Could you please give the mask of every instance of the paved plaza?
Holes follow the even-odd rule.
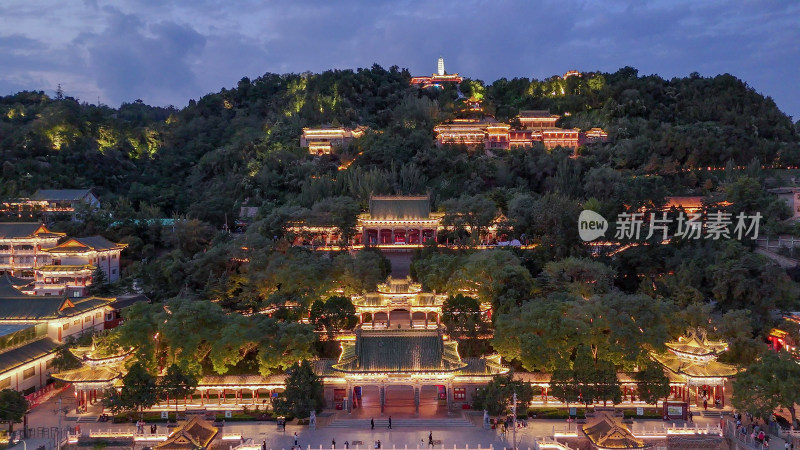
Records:
[[[459,411],[452,414],[451,418],[471,421],[476,425],[471,427],[449,427],[440,425],[442,421],[432,417],[429,421],[437,426],[399,427],[388,429],[385,424],[388,416],[375,415],[376,425],[374,430],[370,428],[365,415],[349,416],[345,413],[338,412],[334,426],[329,426],[332,418],[327,414],[321,415],[317,429],[292,424],[288,424],[285,431],[279,430],[274,422],[227,423],[219,432],[227,435],[238,434],[259,444],[266,442],[267,449],[290,449],[294,444],[294,434],[298,435],[298,443],[304,448],[330,448],[334,440],[337,448],[343,449],[346,440],[352,448],[373,448],[376,441],[380,440],[383,448],[428,448],[428,434],[432,432],[437,448],[489,448],[511,448],[514,435],[510,430],[504,434],[499,430],[484,429],[481,425],[482,418],[478,415],[464,415]],[[517,448],[533,448],[536,438],[552,436],[554,431],[575,430],[576,425],[560,420],[529,420],[527,427],[518,429],[516,434]],[[70,389],[60,394],[63,408],[68,408],[71,412],[61,420],[63,426],[71,427],[80,426],[83,434],[87,434],[91,430],[135,430],[135,424],[115,424],[108,422],[78,423],[74,414],[75,398]],[[58,426],[58,397],[54,397],[33,410],[28,417],[28,426],[33,429],[54,427]],[[656,420],[634,421],[632,427],[634,432],[661,427],[664,422]],[[719,425],[720,419],[695,415],[695,424],[700,427]],[[783,441],[776,438],[771,442],[771,449],[783,449]],[[674,421],[676,426],[683,427],[683,421]],[[401,416],[392,416],[399,421],[403,420]],[[231,441],[231,446],[237,445],[239,441]],[[352,426],[342,421],[352,420]]]

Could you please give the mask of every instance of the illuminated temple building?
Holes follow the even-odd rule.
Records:
[[[315,155],[332,154],[334,147],[346,147],[350,144],[352,140],[359,138],[363,135],[366,129],[365,127],[357,127],[353,129],[341,127],[320,127],[316,128],[303,128],[303,133],[300,140],[300,146],[309,149],[309,153]]]
[[[445,83],[453,83],[457,84],[462,82],[464,79],[457,74],[447,74],[445,70],[444,60],[441,56],[437,62],[437,73],[435,73],[430,76],[422,76],[412,77],[411,82],[410,80],[411,85],[417,85],[423,88],[434,87],[440,87]]]
[[[579,129],[566,129],[555,126],[560,116],[552,114],[548,111],[532,110],[530,111],[521,111],[517,119],[520,124],[520,129],[512,129],[511,125],[498,122],[491,118],[475,119],[456,119],[439,125],[434,128],[438,145],[455,144],[461,144],[471,147],[482,145],[487,149],[495,149],[504,150],[520,147],[529,147],[540,141],[546,149],[561,147],[575,149],[584,144],[589,143],[606,142],[608,137],[606,132],[599,128],[593,128],[587,132],[583,132]]]
[[[392,398],[413,398],[415,412],[420,413],[420,403],[449,409],[470,403],[477,388],[486,384],[495,375],[509,372],[501,364],[499,355],[491,355],[479,358],[463,358],[459,355],[457,342],[449,338],[439,323],[445,296],[422,292],[421,287],[407,279],[390,279],[384,284],[380,285],[377,292],[354,298],[353,302],[360,322],[352,339],[341,340],[341,353],[338,359],[320,360],[316,362],[316,371],[323,379],[326,407],[350,410],[354,408],[372,407],[381,411],[392,404]]]
[[[35,269],[50,264],[53,256],[43,250],[45,249],[55,247],[60,239],[66,234],[51,231],[44,225],[38,222],[26,223],[19,223],[0,223],[0,273],[4,272],[11,276],[23,278],[33,278]]]
[[[421,246],[430,241],[439,242],[439,234],[448,229],[442,222],[444,214],[431,211],[429,195],[422,196],[372,196],[369,201],[369,210],[358,217],[355,235],[345,244],[357,247],[366,245],[387,248],[406,248],[416,246]],[[291,243],[297,246],[327,247],[343,245],[338,230],[323,219],[297,221],[288,227]],[[486,229],[482,231],[479,241],[482,245],[489,245],[505,238],[501,230],[505,218],[498,213],[496,220]]]
[[[128,244],[113,243],[101,236],[92,236],[80,238],[72,238],[56,246],[42,250],[51,256],[51,263],[39,267],[36,271],[34,292],[38,295],[66,295],[70,297],[82,297],[88,295],[88,289],[93,283],[93,274],[96,269],[102,270],[108,282],[116,282],[120,276],[120,253]]]
[[[118,299],[93,297],[69,298],[62,296],[39,296],[24,294],[14,286],[14,280],[7,275],[0,275],[0,358],[0,389],[11,388],[30,395],[47,384],[56,350],[68,337],[110,328],[117,323],[109,321],[118,309]]]
[[[655,353],[650,356],[663,367],[670,381],[673,396],[689,402],[693,401],[696,406],[702,406],[704,397],[711,406],[718,398],[723,408],[725,400],[725,383],[738,372],[737,367],[717,361],[719,355],[727,350],[727,343],[720,341],[714,341],[707,339],[705,333],[700,331],[693,331],[677,340],[666,343],[668,351],[664,353]]]

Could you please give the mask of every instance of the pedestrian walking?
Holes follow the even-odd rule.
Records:
[[[294,432],[294,446],[297,446],[298,444],[298,439],[297,432]]]
[[[370,425],[371,423],[371,429],[375,430],[374,429],[375,424],[374,422],[374,418],[371,418]]]
[[[349,449],[349,441],[346,440],[344,443],[344,445],[345,449]]]
[[[332,439],[332,449],[335,449],[336,447],[336,443],[335,439]]]
[[[392,429],[392,421],[391,416],[389,416],[388,421],[388,428],[391,429]]]
[[[266,447],[266,442],[267,441],[263,440],[262,445],[262,450],[267,450]]]
[[[433,446],[434,444],[433,438],[432,435],[432,431],[429,432],[428,440],[429,442],[428,441],[429,446]]]

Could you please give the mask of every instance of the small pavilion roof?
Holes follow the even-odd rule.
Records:
[[[707,361],[696,361],[684,359],[670,353],[652,355],[653,359],[655,360],[670,372],[677,375],[684,375],[693,378],[725,378],[734,376],[739,371],[735,366],[713,360]]]
[[[409,220],[428,219],[430,216],[430,198],[427,196],[372,196],[369,201],[369,218],[372,220]]]
[[[202,419],[198,416],[193,416],[190,420],[181,425],[172,432],[167,440],[158,444],[153,447],[154,449],[171,450],[187,450],[204,449],[208,447],[218,432],[218,429],[208,422]]]
[[[36,191],[32,197],[33,200],[56,201],[76,201],[81,200],[93,192],[91,189],[41,189]]]
[[[109,382],[121,377],[122,375],[122,370],[119,365],[106,365],[94,366],[86,365],[79,368],[68,370],[50,375],[55,379],[69,383]]]
[[[7,273],[0,277],[0,299],[11,298],[28,298],[28,296],[18,289],[17,284],[21,280],[17,278],[9,276]]]
[[[545,119],[557,119],[561,117],[558,115],[552,114],[547,110],[521,110],[519,113],[519,118],[526,119],[530,118],[532,119],[536,118]]]
[[[0,276],[0,285],[6,286],[10,286],[16,289],[32,284],[32,279],[26,279],[12,276],[7,273]]]
[[[19,222],[15,223],[0,223],[0,239],[27,238],[31,238],[36,236],[41,237],[62,237],[66,235],[65,233],[60,233],[51,231],[44,225],[38,222]]]
[[[713,341],[709,340],[703,335],[700,336],[696,333],[691,333],[687,336],[680,336],[677,341],[673,341],[665,343],[668,348],[677,354],[681,354],[695,356],[701,356],[716,355],[727,350],[727,343],[723,341]]]
[[[626,426],[614,418],[606,414],[600,414],[593,423],[588,423],[582,426],[582,431],[595,447],[603,449],[642,449],[650,447],[642,439],[636,438]]]
[[[54,247],[47,249],[43,251],[54,253],[67,253],[71,254],[80,253],[86,253],[92,251],[105,251],[117,249],[124,249],[128,244],[114,243],[101,236],[90,236],[92,237],[72,238]]]

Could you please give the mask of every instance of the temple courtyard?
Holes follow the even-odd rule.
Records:
[[[327,410],[319,415],[317,429],[291,423],[287,425],[285,431],[279,430],[274,422],[230,422],[219,429],[226,436],[236,435],[260,445],[265,442],[268,449],[290,449],[294,443],[294,433],[298,435],[298,443],[304,448],[331,448],[332,442],[336,441],[336,448],[343,448],[346,440],[352,448],[374,448],[374,443],[380,439],[383,448],[416,448],[421,444],[422,448],[427,448],[428,434],[432,432],[436,448],[503,448],[512,448],[514,436],[510,430],[504,434],[498,429],[483,429],[481,415],[459,410],[448,415],[441,407],[420,403],[421,417],[414,417],[413,406],[402,390],[396,391],[388,390],[386,412],[382,417],[377,407],[369,407],[366,400],[363,408],[354,409],[352,415],[344,411]],[[99,413],[91,408],[88,414],[79,416],[74,414],[75,396],[72,391],[67,390],[35,408],[28,416],[28,427],[34,429],[58,427],[57,409],[59,396],[63,407],[72,410],[62,418],[62,426],[73,428],[79,426],[82,434],[87,435],[93,431],[105,430],[132,431],[136,428],[133,423],[117,424],[106,422],[83,422]],[[516,429],[517,448],[533,448],[537,439],[576,430],[576,423],[569,424],[562,420],[528,420],[527,427]],[[663,427],[665,422],[658,420],[637,420],[628,425],[633,432],[639,434]],[[720,417],[702,417],[698,412],[694,419],[694,425],[700,428],[719,426]],[[774,437],[769,448],[783,449],[784,441]],[[685,421],[676,420],[667,422],[668,426],[684,427]],[[393,429],[388,429],[388,415],[393,417]],[[230,447],[236,447],[241,441],[230,440]],[[375,428],[371,430],[369,421],[374,416]],[[165,424],[159,424],[159,432],[165,432]]]

